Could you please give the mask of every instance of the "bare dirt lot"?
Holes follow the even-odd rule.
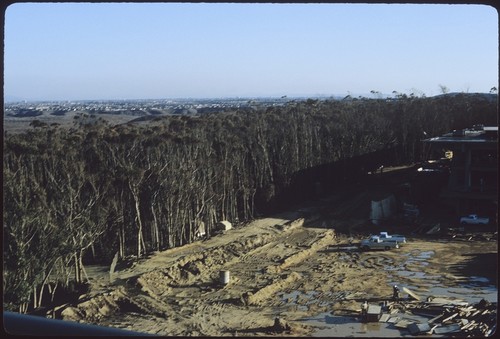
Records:
[[[301,336],[318,335],[334,315],[358,315],[361,302],[391,299],[393,284],[406,286],[422,296],[435,295],[458,296],[476,302],[484,298],[496,301],[497,289],[497,241],[495,232],[473,238],[444,236],[408,236],[408,243],[391,251],[360,251],[350,246],[359,243],[360,237],[339,234],[333,227],[313,214],[305,220],[300,212],[289,212],[277,216],[260,219],[249,224],[226,231],[209,239],[154,254],[114,273],[112,284],[106,267],[89,267],[88,271],[93,287],[89,294],[81,298],[79,304],[63,309],[61,318],[93,323],[166,336],[231,336],[274,335]],[[360,332],[347,322],[336,326],[334,336],[357,336],[361,333],[370,334],[370,329]],[[275,317],[282,320],[281,327],[275,326]],[[227,272],[221,280],[221,271]]]

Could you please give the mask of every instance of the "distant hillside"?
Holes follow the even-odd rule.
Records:
[[[434,98],[467,98],[465,97],[474,98],[483,98],[491,102],[494,102],[498,100],[498,94],[486,93],[468,93],[458,92],[454,92],[452,93],[441,94],[431,97]]]

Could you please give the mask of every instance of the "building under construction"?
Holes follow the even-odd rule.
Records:
[[[498,224],[498,127],[485,127],[481,125],[469,129],[455,130],[442,136],[424,140],[423,142],[429,144],[434,153],[440,153],[450,159],[448,183],[441,191],[441,198],[446,199],[455,205],[457,216],[473,213],[489,216],[492,223]]]

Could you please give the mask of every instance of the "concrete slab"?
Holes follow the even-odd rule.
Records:
[[[427,323],[412,323],[407,326],[407,328],[410,332],[413,335],[430,331],[431,328],[429,324]]]
[[[379,320],[379,322],[388,322],[389,318],[390,320],[390,315],[388,314],[382,314]]]

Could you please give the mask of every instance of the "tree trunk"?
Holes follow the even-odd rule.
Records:
[[[37,295],[37,288],[36,283],[33,287],[33,307],[35,310],[38,306],[37,304],[38,300]]]
[[[83,251],[85,250],[80,250],[79,257],[79,263],[81,270],[85,276],[85,277],[88,283],[89,279],[89,278],[86,272],[85,268],[83,264]]]
[[[134,198],[136,215],[137,232],[137,258],[140,258],[145,249],[145,245],[143,235],[143,227],[142,223],[140,210],[139,199],[138,195],[136,191],[132,189],[132,185],[131,187],[132,193]]]
[[[43,293],[45,285],[43,282],[42,285],[41,285],[39,294],[38,298],[38,302],[37,304],[39,308],[42,305]]]
[[[43,293],[44,288],[48,281],[51,273],[54,266],[54,262],[53,265],[52,263],[50,269],[48,272],[45,276],[42,282],[40,289],[38,304],[39,307],[42,303]]]
[[[118,229],[119,247],[119,255],[121,259],[125,258],[125,235],[124,226],[123,222],[122,222]]]
[[[25,302],[24,302],[19,305],[19,313],[22,314],[26,314],[26,313],[28,309],[29,303]]]
[[[151,205],[151,210],[153,218],[153,224],[151,228],[152,238],[152,247],[156,250],[158,251],[160,247],[160,241],[158,223],[157,217],[154,206],[154,201],[157,199],[154,199],[152,204]]]
[[[78,252],[75,252],[74,255],[75,276],[75,282],[77,283],[81,283],[82,281],[81,276],[80,259],[78,255]]]
[[[53,302],[54,301],[55,293],[57,289],[57,288],[59,285],[59,284],[56,280],[55,285],[53,289],[52,288],[50,292],[51,294],[51,302]]]

